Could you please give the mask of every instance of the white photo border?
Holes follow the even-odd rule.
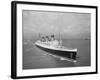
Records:
[[[13,60],[12,62],[13,64],[12,66],[13,68],[11,72],[12,72],[12,78],[16,78],[27,77],[44,76],[44,77],[49,75],[59,75],[64,74],[62,75],[66,74],[67,75],[72,74],[70,75],[74,74],[78,74],[93,73],[97,73],[97,48],[96,50],[97,46],[96,42],[97,36],[97,31],[96,33],[97,25],[97,7],[95,6],[86,6],[76,5],[72,5],[56,4],[52,4],[54,5],[47,3],[41,3],[27,2],[13,1],[12,3],[14,8],[14,4],[15,6],[15,13],[12,12],[12,14],[16,14],[13,16],[16,16],[15,25],[17,29],[15,34],[16,38],[16,52],[15,59],[13,58],[11,59],[15,60],[15,64]],[[76,67],[58,68],[42,69],[37,69],[23,70],[22,65],[22,52],[23,54],[22,49],[22,12],[23,8],[25,10],[33,10],[37,11],[39,10],[44,11],[48,11],[65,12],[69,12],[86,13],[90,13],[91,15],[91,46],[92,44],[91,49],[91,66],[81,67]],[[12,53],[13,57],[15,53],[13,51]],[[13,25],[12,25],[13,28],[15,26]],[[14,24],[14,21],[12,21],[13,23]],[[65,72],[66,70],[67,72],[67,73]]]

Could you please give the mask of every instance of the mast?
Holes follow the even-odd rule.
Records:
[[[61,33],[59,31],[59,41],[61,41]]]
[[[39,39],[41,39],[41,34],[39,32]]]
[[[61,34],[59,31],[59,45],[62,46]]]

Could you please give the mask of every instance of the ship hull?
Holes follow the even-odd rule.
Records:
[[[43,50],[49,53],[50,54],[56,55],[59,56],[66,58],[67,58],[71,59],[76,60],[76,56],[77,52],[75,51],[68,51],[56,50],[43,47],[39,45],[35,45],[42,50]]]

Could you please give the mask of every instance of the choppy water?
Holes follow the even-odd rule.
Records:
[[[55,56],[48,55],[48,53],[42,50],[41,50],[33,44],[36,40],[32,39],[29,40],[23,40],[23,69],[34,69],[49,68],[53,68],[68,67],[75,67],[86,66],[90,66],[91,64],[90,55],[91,57],[90,50],[91,52],[90,47],[90,40],[78,39],[63,39],[63,45],[67,47],[76,48],[78,49],[78,51],[77,55],[78,53],[77,62],[75,63],[65,60],[61,60],[60,58],[53,57]]]

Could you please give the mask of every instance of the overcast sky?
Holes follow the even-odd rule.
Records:
[[[68,38],[90,38],[90,19],[91,21],[90,16],[90,14],[89,13],[85,14],[87,13],[83,14],[85,13],[75,13],[65,12],[67,13],[61,12],[54,12],[38,11],[33,11],[23,10],[23,16],[22,14],[23,24],[22,22],[23,28],[23,34],[29,36],[27,35],[31,36],[30,35],[34,36],[40,33],[45,34],[53,34],[51,33],[58,34],[60,32],[63,37]]]

